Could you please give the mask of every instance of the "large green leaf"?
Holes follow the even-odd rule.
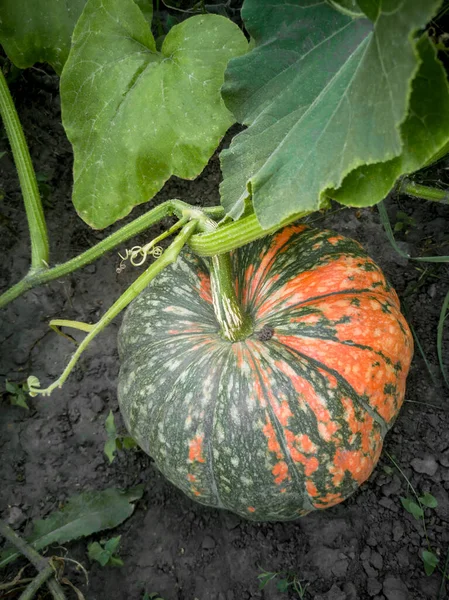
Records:
[[[133,0],[89,0],[74,32],[72,49],[61,79],[61,92],[64,127],[73,146],[75,158],[73,202],[81,217],[93,227],[103,228],[128,214],[132,207],[151,198],[171,175],[189,179],[194,178],[202,171],[226,131],[234,120],[221,99],[220,91],[228,59],[246,52],[247,42],[239,28],[226,18],[215,15],[195,16],[172,28],[166,37],[159,53],[149,27]]]
[[[142,485],[125,492],[112,488],[101,491],[89,491],[70,498],[63,509],[52,514],[47,518],[35,522],[33,532],[27,540],[35,549],[39,550],[56,543],[60,544],[93,534],[97,532],[116,527],[130,516],[134,510],[134,502],[142,497],[143,491]],[[13,549],[7,549],[0,554],[0,568],[6,566],[20,555]]]
[[[0,0],[0,42],[8,56],[15,65],[21,68],[29,67],[38,62],[47,62],[51,64],[57,73],[60,73],[69,53],[72,33],[75,25],[84,7],[86,0],[22,0]]]
[[[52,65],[56,72],[60,74],[69,54],[72,33],[76,23],[85,5],[87,0],[33,0],[0,0],[0,42],[11,61],[18,67],[23,68],[29,67],[38,62],[47,62]],[[152,0],[135,0],[142,10],[150,24],[152,17]]]
[[[443,149],[444,152],[449,141],[449,89],[444,67],[437,58],[435,49],[427,37],[423,37],[418,44],[418,49],[422,62],[417,75],[413,82],[409,114],[401,128],[403,150],[400,156],[385,163],[359,167],[346,177],[341,188],[337,190],[330,190],[329,195],[340,203],[352,206],[368,206],[378,203],[386,196],[400,176],[413,172],[423,167]]]
[[[223,182],[221,188],[223,206],[232,217],[239,218],[250,198],[261,225],[267,228],[298,212],[318,209],[327,188],[339,188],[344,177],[358,166],[387,161],[402,153],[400,126],[407,116],[411,83],[418,69],[419,62],[412,34],[427,23],[440,4],[440,0],[357,0],[360,8],[375,19],[374,23],[366,18],[353,19],[325,3],[314,0],[246,0],[242,12],[246,27],[256,42],[256,48],[245,56],[232,60],[228,67],[223,93],[226,104],[240,122],[250,127],[235,137],[229,149],[222,153]]]

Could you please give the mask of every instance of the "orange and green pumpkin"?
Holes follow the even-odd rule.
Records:
[[[233,343],[223,338],[214,312],[207,261],[187,252],[153,281],[128,309],[118,338],[122,364],[119,379],[119,403],[127,427],[142,448],[151,455],[161,472],[190,497],[209,506],[227,509],[247,518],[261,521],[294,519],[316,509],[328,508],[346,499],[369,477],[380,456],[384,437],[396,418],[404,398],[405,384],[413,350],[412,338],[395,293],[380,270],[358,243],[332,232],[295,225],[233,252],[232,260],[236,292],[244,311],[252,318],[254,331],[245,339]]]

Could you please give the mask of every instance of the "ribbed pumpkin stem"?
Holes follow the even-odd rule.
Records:
[[[253,331],[253,325],[252,320],[249,316],[245,314],[237,298],[234,285],[231,260],[229,253],[217,255],[212,257],[210,270],[211,274],[211,284],[213,301],[215,314],[221,328],[221,333],[224,338],[232,342],[235,342],[247,338]]]

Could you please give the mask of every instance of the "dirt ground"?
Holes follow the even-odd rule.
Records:
[[[411,496],[404,478],[396,471],[385,452],[370,479],[345,503],[294,522],[253,524],[230,514],[196,505],[163,478],[143,451],[122,451],[111,465],[102,450],[106,439],[104,421],[111,408],[119,425],[116,385],[119,366],[116,343],[119,318],[94,341],[63,388],[48,398],[29,399],[30,411],[11,405],[7,394],[2,395],[0,418],[0,514],[18,531],[26,534],[33,519],[49,514],[72,495],[84,490],[145,484],[145,492],[132,517],[112,533],[121,536],[122,569],[89,563],[86,544],[102,535],[67,544],[68,555],[84,564],[90,574],[87,588],[81,574],[72,570],[70,576],[89,600],[142,600],[144,592],[158,592],[164,600],[232,600],[300,598],[291,588],[286,592],[278,591],[274,581],[260,591],[257,576],[263,571],[292,571],[307,588],[304,598],[319,600],[441,600],[448,597],[449,582],[443,585],[441,571],[427,577],[419,554],[426,546],[422,525],[404,510],[399,497]],[[399,294],[427,358],[428,368],[417,349],[409,377],[406,401],[393,430],[388,434],[385,446],[419,493],[429,491],[438,499],[438,508],[426,511],[427,535],[443,570],[449,548],[449,403],[438,366],[436,341],[439,312],[449,285],[448,265],[416,262],[400,257],[388,243],[376,209],[352,210],[335,207],[328,216],[316,215],[311,219],[317,226],[329,226],[360,241],[382,267]],[[60,375],[73,350],[71,343],[49,331],[48,322],[52,317],[94,322],[137,275],[131,267],[118,274],[119,257],[114,251],[87,268],[18,298],[0,313],[0,386],[4,391],[4,379],[22,383],[31,373],[47,384]],[[30,143],[34,165],[47,186],[46,215],[50,232],[52,264],[62,262],[104,238],[104,232],[93,232],[79,219],[70,205],[72,156],[60,122],[57,79],[37,69],[25,71],[11,87]],[[0,289],[5,289],[26,273],[29,262],[29,245],[25,218],[10,152],[0,160],[0,219],[2,258],[0,265]],[[402,248],[413,255],[449,254],[449,206],[402,197],[389,199],[387,208],[394,223],[398,209],[410,217],[397,237]],[[219,163],[216,155],[196,182],[170,181],[152,204],[176,196],[192,203],[218,204]],[[430,171],[425,181],[449,185],[449,161]],[[446,363],[449,359],[449,327],[445,327]],[[18,570],[16,564],[0,575],[0,580]],[[3,129],[0,149],[8,149]],[[141,207],[133,212],[133,218],[146,209]]]

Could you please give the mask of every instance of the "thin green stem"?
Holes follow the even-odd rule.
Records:
[[[78,347],[61,376],[51,385],[47,388],[43,389],[37,387],[33,385],[29,385],[30,395],[37,394],[49,395],[56,387],[61,387],[73,369],[82,353],[96,336],[137,296],[138,296],[154,277],[170,264],[175,262],[184,245],[195,230],[198,224],[198,220],[192,220],[183,228],[179,234],[163,254],[139,276],[136,280],[119,298],[106,312],[100,320],[94,326]]]
[[[0,68],[0,111],[11,147],[18,174],[26,211],[31,241],[31,271],[47,267],[49,260],[49,244],[46,224],[35,173],[24,134],[4,75]]]
[[[449,203],[449,192],[447,191],[436,188],[415,183],[408,179],[403,179],[400,184],[399,188],[399,192],[415,197],[430,201]]]
[[[412,492],[422,512],[422,516],[421,518],[423,526],[425,536],[427,544],[429,550],[432,551],[432,549],[428,535],[426,522],[424,514],[424,508],[421,502],[418,494],[410,481],[404,472],[390,454],[386,450],[385,453],[390,460],[405,480]]]
[[[30,272],[23,279],[0,296],[0,309],[19,296],[31,289],[66,275],[91,263],[110,250],[145,230],[166,217],[174,215],[182,218],[184,212],[199,212],[186,203],[176,199],[165,202],[123,227],[80,255],[66,262],[49,269]],[[223,207],[213,207],[202,211],[216,218],[223,215]]]
[[[0,534],[12,544],[22,555],[26,557],[35,568],[40,572],[48,568],[49,561],[41,556],[36,550],[15,533],[5,522],[0,519]],[[47,581],[47,585],[55,600],[66,600],[65,594],[57,581],[53,579],[54,580]]]
[[[37,575],[31,582],[20,596],[19,600],[32,600],[37,592],[47,580],[54,575],[54,569],[49,563],[48,566],[37,574]]]

